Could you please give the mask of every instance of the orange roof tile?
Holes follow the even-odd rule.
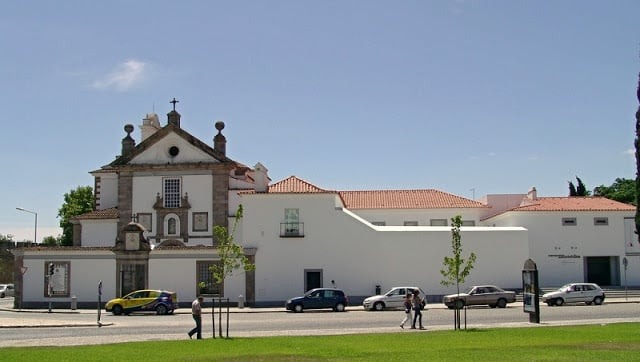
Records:
[[[421,189],[417,190],[383,190],[361,191],[338,191],[348,209],[425,209],[448,208],[485,208],[486,204],[444,192],[432,189]]]
[[[602,197],[541,197],[531,201],[531,205],[524,205],[507,211],[635,211],[637,207]]]
[[[291,176],[288,178],[283,180],[269,186],[269,193],[335,193],[335,191],[331,191],[322,189],[314,185],[295,176]]]

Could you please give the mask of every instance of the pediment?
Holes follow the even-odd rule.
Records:
[[[170,133],[163,137],[133,157],[128,163],[131,164],[156,164],[179,163],[192,163],[196,162],[211,163],[216,163],[221,162],[205,150],[189,142],[175,133]]]

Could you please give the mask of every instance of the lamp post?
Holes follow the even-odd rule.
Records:
[[[34,214],[35,218],[34,235],[34,244],[37,244],[37,212],[26,209],[19,207],[17,207],[16,210],[17,210],[29,213]]]

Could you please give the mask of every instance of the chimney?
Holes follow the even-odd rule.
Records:
[[[537,191],[535,187],[532,187],[528,193],[527,194],[527,198],[531,200],[537,200]]]
[[[268,192],[269,180],[268,174],[268,170],[265,166],[258,162],[254,167],[254,178],[255,182],[254,187],[256,192]]]
[[[124,126],[124,131],[128,133],[126,137],[122,139],[122,149],[121,154],[122,156],[126,156],[130,155],[133,151],[135,147],[135,143],[134,139],[130,136],[130,133],[134,131],[134,126],[130,124],[128,124]]]
[[[141,142],[145,140],[152,135],[161,128],[159,122],[157,114],[153,113],[148,113],[144,119],[143,118],[143,123],[140,127],[141,131]]]
[[[226,139],[224,135],[222,135],[221,131],[223,130],[225,126],[224,122],[220,121],[219,121],[215,123],[215,127],[218,131],[218,134],[214,137],[213,142],[214,140],[214,150],[222,154],[222,155],[226,155]]]

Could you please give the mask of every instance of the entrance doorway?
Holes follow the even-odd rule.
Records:
[[[133,291],[142,289],[146,289],[146,264],[120,264],[120,296],[123,296]]]
[[[318,288],[322,288],[322,269],[305,269],[304,274],[305,272],[305,292],[311,289]]]
[[[601,286],[620,286],[619,263],[619,258],[616,256],[599,256],[597,257],[585,257],[586,281],[591,283],[595,283]]]

